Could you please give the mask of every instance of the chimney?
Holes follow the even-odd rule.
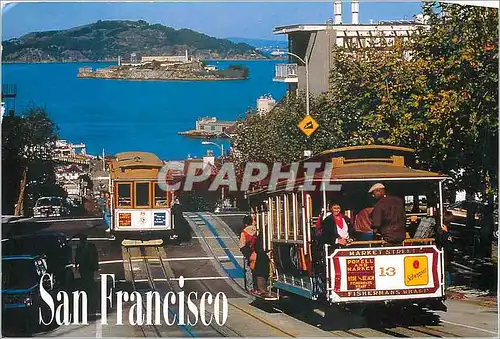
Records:
[[[334,15],[335,21],[333,22],[337,25],[341,24],[342,22],[342,0],[335,0],[334,5]]]
[[[352,18],[352,24],[359,24],[359,0],[352,0],[351,4]]]

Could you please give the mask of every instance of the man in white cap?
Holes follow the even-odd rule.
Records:
[[[375,205],[372,214],[372,229],[381,234],[383,240],[392,245],[398,245],[402,243],[406,236],[406,219],[404,201],[399,197],[387,195],[386,190],[384,185],[380,183],[376,183],[367,191],[372,194],[378,201]]]

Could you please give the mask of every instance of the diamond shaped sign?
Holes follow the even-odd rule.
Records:
[[[298,128],[307,136],[309,136],[316,131],[319,126],[317,122],[309,115],[305,115],[307,116],[298,124]]]

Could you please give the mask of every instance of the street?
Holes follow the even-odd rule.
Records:
[[[448,312],[435,312],[408,309],[404,311],[366,312],[361,316],[359,312],[338,307],[327,307],[301,297],[286,295],[279,301],[273,303],[255,300],[243,291],[243,282],[231,257],[241,263],[242,258],[235,243],[236,236],[231,229],[238,229],[239,215],[219,216],[210,213],[186,213],[187,219],[193,230],[193,239],[184,247],[169,242],[159,246],[137,246],[123,247],[117,240],[110,240],[101,221],[93,219],[47,221],[39,220],[15,228],[11,225],[3,228],[4,238],[15,229],[17,233],[41,228],[64,231],[72,240],[72,248],[76,248],[80,234],[87,234],[88,240],[96,245],[99,254],[100,274],[115,274],[116,291],[144,291],[154,289],[164,296],[168,291],[179,292],[179,277],[184,276],[184,293],[197,292],[200,297],[205,291],[215,295],[222,291],[228,299],[228,320],[222,327],[214,323],[207,327],[200,323],[194,326],[178,325],[169,326],[164,323],[157,325],[131,326],[128,321],[128,312],[132,303],[125,301],[123,309],[124,325],[116,325],[116,308],[108,309],[108,325],[102,325],[100,318],[89,320],[89,325],[67,325],[41,331],[37,336],[120,337],[137,337],[232,336],[327,337],[496,337],[498,330],[498,315],[496,297],[465,286],[452,286],[447,302]],[[205,311],[207,315],[213,315],[215,311],[210,305]],[[170,307],[173,313],[179,313],[178,304]],[[203,222],[210,224],[211,228],[204,228]]]

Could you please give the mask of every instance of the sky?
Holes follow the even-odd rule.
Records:
[[[2,8],[2,40],[19,37],[30,32],[65,29],[90,23],[100,20],[144,20],[150,23],[158,23],[178,29],[187,28],[220,38],[235,37],[254,39],[287,40],[284,36],[272,34],[273,27],[296,24],[321,24],[333,17],[333,0],[328,2],[134,2],[98,2],[76,3],[64,2],[10,3]],[[420,1],[404,2],[378,2],[361,0],[359,8],[360,23],[369,23],[371,19],[375,22],[386,20],[411,19],[420,12],[421,5]],[[351,2],[343,2],[343,23],[351,22]]]

